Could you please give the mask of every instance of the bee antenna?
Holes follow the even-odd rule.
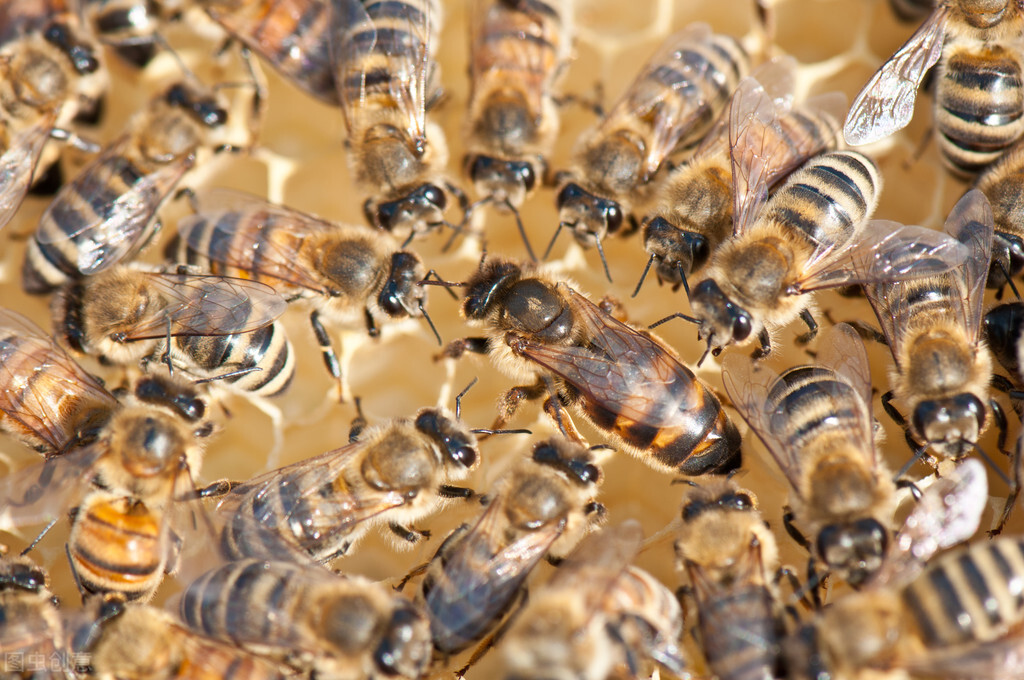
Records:
[[[612,277],[611,277],[606,258],[603,249],[602,244],[600,239],[595,239],[596,247],[603,265],[604,271],[609,283],[613,283]]]
[[[522,434],[533,435],[532,431],[524,428],[522,429],[498,429],[478,428],[469,430],[475,434],[493,435],[504,434]]]
[[[694,324],[699,326],[701,322],[697,318],[689,316],[679,312],[676,312],[665,317],[649,325],[647,329],[652,329],[669,321],[677,318]]]
[[[520,214],[518,210],[506,196],[503,202],[509,209],[511,211],[516,223],[518,229],[527,251],[532,262],[538,262],[537,258],[532,248],[523,224]]]
[[[975,442],[969,442],[971,446],[975,449],[983,460],[1007,486],[1012,488],[1013,484],[1004,472],[998,467],[987,453]]]
[[[432,269],[427,272],[423,280],[417,282],[418,287],[427,285],[444,287],[454,299],[458,299],[456,295],[450,291],[450,288],[457,287],[461,287],[468,284],[465,282],[449,282],[444,280],[437,274],[436,270]],[[431,276],[436,277],[431,281]]]
[[[651,254],[642,272],[641,276],[637,285],[634,291],[631,296],[633,299],[637,296],[645,280],[651,266],[655,258],[655,254]]]
[[[412,242],[414,238],[416,233],[415,229],[410,229],[410,232],[407,238],[401,243],[400,249],[403,250],[408,247],[411,242]]]
[[[478,378],[474,377],[470,383],[455,397],[455,414],[457,419],[461,418],[461,400],[470,389],[478,382]]]
[[[169,53],[185,76],[199,85],[202,85],[202,82],[190,68],[185,63],[178,53],[160,33],[154,33],[153,36],[154,41],[159,44],[162,49]]]
[[[547,249],[542,257],[542,260],[547,260],[548,257],[564,225],[565,226],[574,226],[574,223],[570,225],[564,222],[560,221],[552,238],[548,245]]]
[[[616,447],[612,446],[608,444],[602,444],[596,444],[589,447],[588,451],[594,452],[593,451],[607,450],[616,451]]]
[[[19,553],[19,557],[23,557],[33,550],[57,522],[59,518],[54,518],[48,523],[31,543],[23,550]]]
[[[711,350],[711,335],[708,338],[707,346],[705,350],[696,364],[696,368],[700,368]]]
[[[690,299],[690,290],[687,279],[685,271],[683,267],[682,262],[677,262],[676,265],[677,270],[680,276],[681,282],[685,292],[688,299]]]
[[[210,377],[196,380],[191,383],[194,385],[198,385],[210,383],[215,381],[240,377],[254,372],[263,371],[262,367],[254,367],[256,366],[236,370]]]
[[[420,312],[434,334],[439,346],[443,346],[443,341],[430,317],[426,311],[422,298],[418,303],[418,307]]]
[[[894,477],[894,482],[899,482],[902,478],[917,461],[921,460],[929,447],[929,443],[926,442],[913,450],[913,455],[903,466]]]
[[[1011,289],[1018,301],[1021,300],[1021,297],[1018,290],[1015,285],[1005,265],[1001,260],[996,260],[997,264],[1002,272],[1007,283]]]

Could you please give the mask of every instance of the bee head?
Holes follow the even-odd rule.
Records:
[[[391,256],[391,266],[388,277],[378,297],[378,305],[387,315],[393,318],[421,315],[425,288],[416,284],[426,276],[421,260],[416,254],[406,251],[398,251]]]
[[[497,206],[502,206],[504,201],[516,207],[520,206],[536,187],[537,173],[532,162],[523,160],[519,161],[495,158],[491,156],[474,154],[466,156],[466,167],[468,175],[480,195],[493,197]]]
[[[965,456],[973,449],[986,420],[986,407],[976,395],[969,393],[961,393],[952,397],[921,401],[914,410],[912,417],[912,423],[917,432],[942,455],[956,460]]]
[[[451,463],[454,468],[467,471],[473,469],[480,459],[475,435],[462,426],[459,421],[451,419],[440,410],[435,408],[421,410],[416,419],[415,424],[416,429],[434,441],[443,453],[445,463]]]
[[[817,539],[816,548],[823,561],[834,571],[838,572],[853,587],[860,587],[881,567],[888,543],[888,532],[875,518],[862,518],[849,523],[828,525],[822,529]]]
[[[424,183],[410,192],[391,201],[378,203],[370,216],[372,221],[379,227],[389,231],[394,231],[409,223],[413,223],[413,231],[423,231],[441,224],[441,217],[447,205],[447,196],[443,189],[432,183]],[[419,226],[422,222],[426,226]]]
[[[7,569],[0,573],[0,591],[9,590],[15,588],[31,592],[38,592],[48,587],[46,573],[38,567],[26,562],[14,561],[9,564]]]
[[[522,277],[522,271],[519,265],[509,260],[491,259],[482,263],[480,267],[467,282],[463,310],[464,316],[470,320],[481,320],[487,317],[509,288]]]
[[[151,374],[143,377],[136,384],[134,392],[136,398],[143,403],[160,406],[168,408],[177,415],[186,420],[194,423],[199,421],[205,416],[206,402],[197,392],[192,384],[175,381],[157,374]]]
[[[623,226],[624,214],[619,202],[597,196],[587,191],[574,181],[564,186],[558,195],[556,203],[559,213],[560,225],[570,228],[579,244],[584,247],[592,247],[608,235],[616,232]]]
[[[657,261],[657,272],[660,280],[672,284],[681,284],[684,278],[705,264],[710,254],[709,242],[703,235],[677,228],[670,223],[664,217],[658,216],[643,223],[643,238],[646,249]]]
[[[753,329],[753,322],[749,313],[730,300],[713,279],[705,279],[694,287],[691,296],[691,305],[695,316],[700,322],[698,334],[701,339],[706,339],[712,349],[719,349],[733,343],[743,342],[750,336]]]
[[[48,26],[44,32],[44,39],[62,51],[68,58],[79,75],[86,75],[94,73],[99,69],[100,65],[92,45],[77,39],[67,25],[60,23],[53,23]]]
[[[697,493],[681,507],[681,517],[683,522],[689,524],[708,511],[748,512],[756,509],[757,505],[755,500],[748,492],[730,487],[726,492],[713,496]]]
[[[214,128],[224,125],[227,120],[227,113],[224,108],[220,106],[215,97],[195,92],[182,83],[177,83],[169,88],[164,96],[164,100],[169,106],[183,109],[200,124],[210,128]]]
[[[989,348],[1001,365],[1014,375],[1021,369],[1018,354],[1018,347],[1024,323],[1024,303],[1015,302],[1000,305],[994,308],[984,316],[984,330]]]
[[[421,677],[431,658],[431,649],[429,624],[424,616],[410,603],[403,602],[397,606],[386,625],[382,639],[374,651],[374,663],[384,676],[401,677]]]
[[[556,469],[564,473],[574,482],[582,486],[597,485],[601,479],[601,471],[593,461],[593,457],[589,450],[568,441],[561,437],[553,436],[536,444],[533,449],[532,458],[535,463]]]

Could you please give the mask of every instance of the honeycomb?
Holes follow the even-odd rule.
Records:
[[[496,400],[511,384],[479,356],[454,362],[434,360],[440,350],[425,324],[413,321],[389,327],[376,342],[359,329],[333,332],[342,345],[349,392],[340,404],[302,310],[290,309],[283,318],[298,358],[298,375],[289,392],[273,401],[284,423],[277,453],[273,420],[260,407],[240,397],[225,396],[218,435],[209,442],[200,481],[241,478],[345,445],[357,395],[370,423],[412,414],[420,407],[436,404],[452,407],[453,396],[478,377],[462,404],[462,418],[473,427],[486,427],[494,420]],[[766,42],[751,0],[696,3],[679,0],[643,0],[635,4],[608,0],[577,2],[575,57],[563,88],[586,97],[602,86],[605,105],[613,102],[662,38],[694,21],[708,21],[715,31],[743,37],[746,45],[760,55],[788,54],[800,61],[798,97],[840,90],[852,99],[878,66],[907,39],[916,26],[898,22],[885,0],[777,0],[772,7],[777,28],[774,40]],[[184,181],[191,186],[220,186],[242,189],[333,220],[358,223],[363,220],[342,144],[344,125],[339,111],[318,103],[264,67],[269,96],[261,127],[260,149],[252,154],[221,154]],[[944,172],[935,145],[928,142],[930,97],[922,95],[912,125],[897,135],[866,149],[882,170],[884,183],[875,217],[938,228],[967,186]],[[682,490],[668,477],[621,453],[607,456],[602,496],[612,524],[639,518],[649,539],[637,562],[674,588],[678,583],[670,541]],[[686,296],[648,279],[637,298],[630,298],[646,259],[638,238],[608,238],[604,247],[614,283],[606,281],[595,251],[583,252],[563,233],[552,250],[551,263],[594,299],[610,294],[622,302],[631,322],[643,327],[676,311],[688,312]],[[450,176],[466,186],[458,171],[467,91],[466,66],[468,49],[466,3],[446,0],[440,59],[446,98],[433,114],[448,135]],[[478,505],[456,503],[421,524],[433,533],[432,540],[400,552],[387,537],[372,534],[335,568],[393,582],[430,557],[448,531],[479,512]],[[142,74],[107,55],[113,85],[102,125],[82,133],[101,142],[113,139],[130,114],[178,72],[175,62],[164,53]],[[165,37],[205,82],[239,81],[244,75],[231,53],[214,58],[221,37],[199,11],[190,11],[184,21],[166,27]],[[49,328],[49,315],[44,301],[24,295],[18,283],[26,236],[35,226],[48,200],[31,196],[5,231],[0,280],[0,300]],[[778,538],[783,562],[802,567],[807,555],[780,531],[786,484],[755,437],[746,437],[740,484],[753,490]],[[534,441],[553,430],[538,404],[527,403],[510,426],[532,428],[534,436],[495,436],[482,443],[484,463],[467,485],[483,491]],[[446,234],[417,241],[411,246],[447,281],[464,281],[480,259],[479,243],[469,238],[445,253]],[[38,545],[34,556],[50,569],[56,592],[67,604],[79,600],[62,550],[67,526],[61,523]],[[522,208],[522,219],[535,250],[542,252],[557,225],[553,191],[543,188]],[[488,251],[525,259],[524,248],[511,218],[484,210]],[[429,311],[445,342],[473,333],[459,318],[458,303],[438,288],[430,290]],[[575,140],[595,119],[590,110],[566,105],[552,168],[564,168]],[[703,352],[691,326],[675,321],[657,331],[691,366]],[[836,319],[876,320],[866,302],[825,292],[817,304]],[[884,450],[891,469],[897,470],[911,457],[899,429],[882,413],[876,397],[875,411],[887,433]],[[811,360],[793,341],[800,327],[780,332],[771,365],[779,370]],[[178,219],[189,212],[185,201],[165,205],[161,240],[140,259],[156,262]],[[0,455],[13,470],[37,460],[12,439],[0,439]],[[877,392],[887,391],[888,348],[869,344]],[[501,655],[491,653],[468,673],[470,678],[490,677]],[[697,373],[720,392],[720,367],[710,358]],[[82,153],[66,149],[62,162],[69,177],[89,159]],[[248,103],[242,89],[224,91],[243,120]],[[35,533],[31,527],[20,537],[0,535],[0,541],[21,548]],[[1006,485],[992,477],[993,507],[1001,507]],[[980,444],[987,452],[997,450],[991,430]],[[156,602],[181,586],[168,579]],[[592,442],[601,441],[599,434],[578,423]],[[550,567],[541,564],[535,582],[543,582]],[[1008,530],[1020,529],[1022,519],[1017,512]],[[116,385],[117,373],[104,373]],[[232,132],[246,136],[243,125]]]

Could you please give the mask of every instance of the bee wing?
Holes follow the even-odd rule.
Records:
[[[789,445],[787,433],[790,414],[782,409],[770,409],[768,405],[769,394],[782,378],[775,371],[762,362],[755,363],[750,357],[737,354],[729,354],[722,360],[722,378],[724,387],[733,405],[761,440],[783,473],[795,493],[800,494],[801,463],[798,451]]]
[[[13,218],[24,199],[27,192],[43,147],[48,139],[55,123],[58,114],[54,111],[41,117],[32,125],[16,134],[0,158],[0,229]]]
[[[317,217],[283,206],[270,203],[248,194],[227,190],[216,190],[199,193],[200,213],[183,218],[178,225],[179,234],[192,250],[222,265],[323,294],[328,293],[297,259],[296,254],[304,239],[315,233],[330,229],[333,225]],[[278,231],[270,238],[265,232],[270,230]],[[215,242],[221,245],[215,249],[208,246]]]
[[[119,185],[136,173],[129,158],[125,156],[125,149],[131,142],[125,138],[108,148],[70,183],[63,188],[48,208],[45,218],[60,224],[81,225],[68,231],[58,229],[37,231],[36,236],[40,243],[53,244],[76,239],[76,267],[82,275],[92,275],[104,270],[133,254],[140,246],[160,206],[194,162],[194,156],[186,156],[132,182],[129,190],[119,194],[112,193],[110,187]],[[87,205],[79,205],[83,199]]]
[[[984,303],[984,290],[990,264],[994,223],[993,213],[987,197],[979,189],[973,189],[964,195],[954,207],[946,221],[944,231],[964,245],[969,254],[961,267],[951,272],[960,290],[960,321],[975,347],[980,340],[981,322]]]
[[[831,243],[821,247],[811,257],[797,281],[792,285],[790,293],[799,294],[822,289],[861,284],[865,285],[884,284],[944,274],[961,265],[968,256],[968,249],[953,238],[931,229],[882,220],[870,220],[860,227],[848,242],[840,244]]]
[[[585,600],[592,611],[600,607],[608,593],[639,552],[643,541],[643,532],[640,523],[635,520],[628,520],[619,526],[603,528],[585,537],[569,556],[565,558],[548,582],[546,588],[559,589],[573,589],[583,592]]]
[[[102,385],[98,380],[89,374],[33,322],[12,310],[0,309],[0,410],[7,417],[47,443],[51,452],[60,452],[75,440],[78,433],[68,430],[65,426],[69,409],[88,404],[114,409],[118,402]],[[64,399],[54,400],[54,395],[65,395]]]
[[[949,11],[947,5],[940,5],[901,48],[877,71],[855,100],[846,119],[844,133],[847,143],[856,146],[872,143],[888,136],[905,127],[911,121],[917,91],[927,71],[939,60],[944,40],[946,20]]]
[[[878,461],[873,436],[872,390],[869,359],[863,342],[855,330],[848,324],[840,323],[823,333],[818,343],[818,363],[833,370],[852,387],[859,398],[860,403],[857,408],[860,433],[858,448],[868,456],[870,465],[874,468]]]
[[[969,539],[976,532],[988,502],[988,486],[985,468],[979,460],[971,458],[959,462],[952,472],[943,478],[933,478],[933,482],[923,491],[921,497],[890,546],[882,566],[869,583],[870,588],[879,588],[886,586],[899,587],[912,581],[923,569],[928,560],[939,551]]]
[[[900,665],[916,676],[939,677],[951,680],[1014,680],[1024,677],[1024,626],[1019,624],[995,641],[955,646],[947,649],[929,649],[927,653],[916,654]]]
[[[286,310],[287,302],[271,287],[256,281],[212,275],[153,273],[147,275],[163,297],[164,306],[154,318],[138,325],[126,336],[129,341],[165,337],[168,333],[172,336],[207,336],[230,335],[250,332],[270,324]]]
[[[336,62],[336,79],[350,137],[358,133],[355,122],[360,117],[359,112],[372,100],[379,100],[378,106],[397,110],[401,115],[395,117],[406,125],[405,133],[419,146],[426,142],[426,104],[436,93],[430,42],[436,18],[430,15],[437,6],[432,2],[424,2],[418,7],[412,3],[365,3],[360,0],[332,0]],[[383,20],[379,26],[370,12],[381,13]]]
[[[46,523],[61,518],[69,508],[77,506],[92,487],[93,475],[88,472],[105,452],[100,445],[95,444],[59,456],[53,457],[0,479],[0,530],[13,532],[16,528]]]
[[[693,408],[702,394],[692,386],[700,383],[694,374],[680,362],[664,347],[650,337],[612,318],[583,296],[570,289],[571,302],[588,339],[587,346],[555,347],[523,339],[521,346],[523,355],[559,375],[581,392],[610,410],[633,420],[655,426],[674,422],[679,411]]]

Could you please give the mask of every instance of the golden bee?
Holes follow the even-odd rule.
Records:
[[[604,507],[595,498],[601,475],[590,451],[558,436],[536,443],[530,458],[518,461],[489,491],[489,506],[473,524],[463,524],[447,537],[428,565],[417,597],[430,621],[430,630],[435,650],[445,659],[466,649],[492,631],[515,603],[530,572],[545,556],[564,557],[591,527],[604,516]],[[470,666],[488,649],[486,642],[469,661]]]
[[[1018,3],[999,0],[940,0],[915,33],[872,77],[853,103],[844,127],[845,137],[849,144],[862,145],[884,138],[905,127],[911,121],[917,91],[928,70],[935,66],[935,138],[948,168],[962,176],[972,176],[997,159],[1024,131],[1024,90],[1020,86],[1024,71],[1018,39],[1024,29],[1024,11]]]
[[[70,280],[98,273],[137,254],[148,244],[160,227],[157,211],[174,190],[186,172],[194,166],[199,150],[209,145],[217,132],[226,124],[227,114],[215,95],[195,85],[182,82],[171,86],[132,119],[125,134],[112,143],[71,182],[62,188],[43,215],[26,251],[22,272],[22,288],[30,294],[49,293]]]
[[[472,9],[470,71],[471,91],[466,123],[467,151],[464,161],[465,172],[482,198],[500,210],[516,212],[548,172],[548,156],[554,147],[560,124],[557,99],[559,84],[567,68],[572,42],[573,0],[513,4],[489,0],[478,0]]]
[[[180,271],[173,273],[142,270],[126,266],[115,266],[98,274],[65,284],[52,299],[51,310],[59,340],[71,349],[121,366],[161,360],[200,379],[218,378],[218,383],[259,396],[275,396],[288,386],[294,374],[295,359],[284,328],[273,320],[285,311],[286,303],[271,287],[255,281]]]
[[[789,57],[770,62],[740,82],[730,102],[727,120],[706,137],[688,162],[672,171],[658,190],[652,202],[654,206],[641,222],[644,245],[649,257],[634,295],[638,292],[653,263],[658,280],[689,291],[688,276],[705,265],[711,254],[732,231],[735,205],[750,208],[745,193],[749,188],[745,183],[737,187],[738,193],[734,196],[732,163],[743,164],[742,177],[765,176],[765,185],[770,186],[807,160],[823,151],[835,148],[838,143],[840,111],[845,111],[845,98],[837,93],[817,97],[795,107],[793,103],[796,62]]]
[[[626,222],[636,226],[633,209],[649,197],[651,180],[669,155],[678,148],[702,138],[726,104],[734,89],[749,70],[750,57],[735,38],[713,33],[707,24],[694,24],[667,39],[640,72],[621,99],[606,116],[582,136],[573,152],[572,169],[561,176],[558,188],[559,225],[548,248],[549,253],[562,228],[569,228],[581,247],[598,247],[606,273],[610,278],[601,243],[606,236],[620,231]]]
[[[179,238],[168,247],[167,257],[219,275],[251,279],[265,283],[289,298],[307,300],[313,308],[310,320],[327,368],[339,385],[339,395],[344,395],[341,368],[320,315],[330,323],[344,325],[365,324],[371,337],[379,336],[379,323],[411,317],[423,317],[434,329],[425,310],[425,292],[417,283],[427,276],[418,254],[402,249],[391,235],[359,225],[341,225],[283,206],[271,204],[252,196],[222,190],[200,194],[201,213],[179,221]]]
[[[0,146],[0,227],[6,225],[16,213],[34,179],[41,179],[37,170],[53,163],[53,158],[42,159],[44,146],[50,137],[67,140],[85,148],[90,146],[64,127],[77,116],[87,115],[95,109],[106,87],[106,73],[99,60],[100,48],[81,24],[77,11],[64,0],[9,0],[0,6]]]
[[[650,657],[677,675],[681,675],[685,666],[679,645],[683,629],[682,610],[675,595],[650,574],[629,564],[639,551],[643,535],[638,522],[632,520],[616,527],[603,529],[585,538],[543,587],[533,592],[528,603],[501,642],[505,678],[509,680],[552,679],[605,680],[617,666],[639,670]]]
[[[683,494],[681,515],[682,520],[675,546],[677,570],[684,576],[685,587],[694,599],[697,608],[699,638],[711,673],[723,680],[747,680],[782,677],[779,657],[783,630],[776,602],[773,580],[778,558],[775,540],[757,508],[756,498],[730,480],[715,480],[703,486],[694,485]]]
[[[771,352],[771,332],[800,317],[810,329],[797,340],[808,343],[819,328],[811,312],[812,291],[856,284],[886,283],[948,271],[963,261],[964,249],[958,242],[932,230],[880,221],[866,221],[876,207],[880,178],[876,165],[858,152],[842,151],[821,154],[801,166],[768,200],[763,178],[734,176],[734,182],[750,183],[751,189],[746,192],[752,202],[765,204],[736,211],[747,218],[735,222],[733,234],[713,254],[705,279],[693,286],[690,302],[698,324],[698,337],[707,343],[707,351],[717,353],[731,344],[741,345],[757,339],[759,346],[755,356],[764,357]]]
[[[189,585],[180,603],[180,616],[195,631],[323,679],[342,680],[393,678],[420,679],[431,661],[429,622],[411,602],[382,585],[357,576],[340,576],[316,565],[284,561],[249,560],[228,563],[205,573]]]
[[[869,361],[863,343],[851,327],[842,323],[821,335],[816,364],[794,367],[779,375],[763,365],[754,366],[749,358],[731,355],[723,363],[723,381],[730,399],[762,441],[788,481],[794,508],[786,517],[787,522],[794,517],[806,530],[812,541],[802,540],[813,556],[856,588],[864,584],[881,565],[891,536],[897,489],[875,444]],[[796,537],[804,536],[793,527],[787,526]]]
[[[490,257],[467,282],[462,312],[468,322],[484,329],[487,337],[458,340],[446,349],[447,356],[457,356],[466,350],[489,353],[497,368],[515,380],[534,380],[534,384],[512,388],[502,401],[499,423],[509,419],[522,399],[549,395],[556,417],[561,421],[559,405],[565,402],[625,450],[657,469],[686,475],[723,474],[740,465],[740,435],[725,414],[717,397],[657,339],[616,320],[565,282],[535,267]]]
[[[442,129],[426,118],[428,108],[439,95],[439,70],[436,60],[441,13],[439,0],[401,0],[381,3],[364,0],[333,0],[337,25],[335,77],[348,131],[347,142],[357,183],[368,197],[363,206],[368,223],[389,231],[409,231],[409,238],[443,225],[450,186],[441,174],[449,156]]]

